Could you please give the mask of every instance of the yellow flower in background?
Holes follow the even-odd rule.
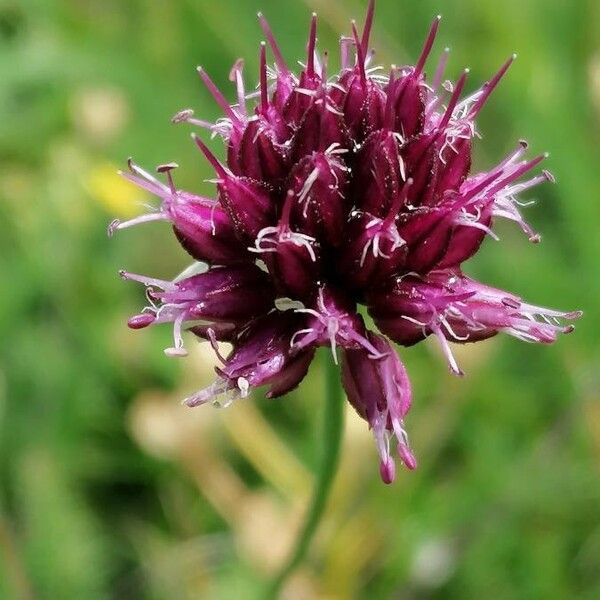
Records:
[[[117,166],[109,162],[105,162],[94,166],[89,172],[86,178],[85,184],[92,198],[110,214],[122,217],[129,217],[139,213],[139,206],[146,198],[146,194],[137,187],[119,175]]]

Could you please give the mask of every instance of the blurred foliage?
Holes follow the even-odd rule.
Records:
[[[139,213],[145,198],[113,174],[131,153],[146,167],[177,159],[179,185],[208,192],[209,171],[182,130],[169,124],[170,115],[189,105],[206,119],[218,112],[193,72],[199,61],[224,88],[231,63],[244,55],[250,82],[257,78],[258,8],[266,12],[288,57],[302,56],[310,9],[320,12],[320,48],[335,49],[338,34],[365,11],[363,0],[181,0],[170,2],[99,0],[0,0],[0,273],[4,289],[0,301],[0,598],[84,599],[255,598],[288,549],[311,489],[322,382],[318,364],[299,390],[280,402],[255,398],[223,411],[182,408],[179,399],[210,381],[213,359],[204,345],[180,363],[162,355],[169,329],[133,333],[123,323],[143,300],[140,290],[117,279],[118,267],[170,277],[187,264],[166,226],[151,225],[106,238],[109,219]],[[501,225],[501,243],[488,242],[467,270],[487,282],[510,289],[537,303],[587,311],[576,332],[551,347],[534,347],[501,337],[457,350],[469,376],[452,380],[432,344],[401,352],[413,379],[416,401],[408,424],[421,469],[400,475],[392,488],[379,483],[375,453],[366,425],[348,413],[343,462],[329,510],[306,563],[285,591],[288,598],[600,598],[600,440],[599,261],[600,5],[594,0],[506,0],[502,3],[477,0],[380,0],[374,35],[381,62],[402,64],[416,57],[433,14],[445,15],[437,49],[452,45],[450,74],[470,66],[474,81],[482,81],[515,49],[520,57],[481,118],[477,165],[485,169],[525,136],[535,151],[549,149],[558,184],[534,190],[540,203],[526,211],[544,235],[544,244],[532,248],[516,228]]]

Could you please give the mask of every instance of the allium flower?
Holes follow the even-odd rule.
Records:
[[[330,346],[335,358],[341,353],[342,382],[351,404],[372,430],[379,454],[382,480],[392,482],[396,469],[389,449],[393,439],[401,462],[410,470],[416,467],[403,421],[411,405],[411,386],[405,369],[389,339],[408,347],[432,334],[438,339],[453,374],[462,374],[449,344],[479,341],[503,331],[528,342],[550,343],[574,327],[562,323],[580,315],[529,305],[514,295],[476,282],[462,273],[462,264],[476,252],[486,236],[498,239],[492,228],[497,217],[515,221],[533,243],[541,240],[523,218],[518,194],[544,181],[554,181],[547,170],[524,179],[545,157],[523,159],[528,146],[524,142],[488,172],[471,174],[471,146],[477,135],[476,118],[515,58],[509,58],[494,77],[473,93],[464,96],[468,69],[455,82],[443,81],[448,52],[444,50],[430,80],[424,72],[440,22],[435,18],[416,66],[392,67],[387,74],[372,64],[373,53],[368,45],[375,3],[371,1],[361,35],[352,23],[352,37],[341,38],[341,71],[328,73],[328,57],[316,54],[316,15],[311,19],[306,62],[298,76],[290,70],[263,15],[258,17],[276,64],[268,67],[266,44],[261,43],[258,91],[248,94],[242,77],[243,61],[236,62],[230,74],[238,97],[232,106],[201,67],[197,73],[225,114],[215,124],[197,120],[190,109],[177,113],[172,121],[202,128],[225,141],[227,159],[222,163],[195,133],[192,139],[215,171],[216,200],[177,189],[173,176],[174,163],[158,166],[158,179],[130,161],[125,177],[161,199],[156,211],[126,222],[113,221],[110,232],[154,219],[170,222],[180,243],[202,267],[171,282],[122,272],[123,277],[146,285],[149,306],[128,321],[134,329],[165,322],[173,322],[174,342],[165,352],[172,356],[185,356],[182,328],[211,343],[221,362],[215,383],[185,400],[190,407],[209,402],[226,404],[265,384],[272,398],[296,388],[306,374],[317,346]],[[357,307],[363,304],[382,334],[368,330]],[[233,348],[227,358],[219,355],[217,341],[228,341]]]

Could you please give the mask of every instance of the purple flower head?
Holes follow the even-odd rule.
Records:
[[[462,263],[475,254],[487,236],[498,240],[493,228],[498,217],[514,221],[533,243],[541,240],[522,216],[519,194],[553,177],[548,171],[536,171],[546,155],[526,159],[527,143],[519,142],[514,151],[486,173],[471,173],[471,147],[478,134],[475,120],[515,58],[511,56],[488,82],[474,92],[466,93],[469,71],[463,71],[455,82],[444,80],[448,51],[443,51],[431,78],[426,68],[441,18],[435,18],[415,66],[393,67],[386,73],[373,64],[369,40],[375,11],[371,0],[362,32],[352,22],[351,35],[340,40],[340,72],[332,73],[329,56],[317,54],[317,15],[311,17],[306,60],[299,75],[291,71],[264,16],[258,15],[266,40],[259,47],[258,91],[247,95],[241,59],[230,70],[237,98],[231,103],[201,67],[197,74],[224,113],[215,124],[195,118],[191,108],[178,112],[173,123],[186,123],[224,140],[224,159],[217,158],[195,132],[192,139],[215,172],[215,198],[208,199],[176,188],[173,177],[174,162],[159,166],[156,178],[132,162],[123,176],[161,199],[158,209],[128,222],[113,221],[109,233],[137,223],[162,220],[170,222],[181,245],[197,262],[195,268],[171,282],[122,272],[124,278],[139,282],[147,287],[148,307],[128,321],[134,330],[165,322],[174,324],[174,344],[165,351],[172,356],[184,356],[183,328],[212,344],[220,362],[215,383],[185,400],[190,407],[209,402],[226,404],[260,386],[268,386],[267,396],[277,397],[295,388],[305,376],[318,346],[330,347],[336,361],[341,357],[342,382],[350,403],[371,428],[379,455],[381,478],[388,484],[395,478],[395,465],[390,446],[394,442],[398,458],[409,470],[416,467],[404,423],[413,398],[407,372],[388,339],[407,347],[433,334],[438,339],[454,374],[463,374],[452,353],[451,343],[475,342],[503,332],[528,342],[550,343],[574,328],[567,322],[581,315],[534,306],[514,295],[474,281],[462,272]],[[381,333],[368,330],[357,308],[363,304]],[[219,340],[232,344],[227,357],[220,354]],[[267,46],[274,57],[274,66],[268,65]]]

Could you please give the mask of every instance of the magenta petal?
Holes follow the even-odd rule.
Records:
[[[244,241],[253,241],[261,230],[270,224],[273,217],[274,209],[270,191],[265,185],[254,180],[230,176],[219,183],[219,200],[228,214],[239,238]]]
[[[295,227],[301,232],[310,236],[324,238],[324,241],[333,246],[339,245],[343,238],[343,228],[350,208],[347,198],[347,168],[341,160],[335,155],[316,152],[297,163],[290,176],[288,192],[295,199],[292,209],[291,220]]]
[[[337,264],[347,285],[357,290],[361,290],[384,279],[404,266],[408,249],[406,242],[400,235],[394,222],[389,223],[385,220],[374,217],[368,213],[355,211],[348,223],[345,231],[347,242],[340,249],[340,256]]]
[[[393,127],[394,131],[400,133],[405,140],[422,131],[425,111],[425,104],[424,106],[425,95],[422,81],[418,75],[413,72],[396,80],[389,85],[387,93],[391,98],[391,105],[393,113]]]
[[[318,274],[319,264],[318,256],[319,250],[315,243],[303,238],[297,241],[297,237],[292,234],[286,237],[282,236],[270,247],[272,251],[264,253],[264,259],[272,276],[279,294],[292,299],[305,300],[313,297],[319,280],[314,276]]]
[[[174,231],[183,248],[195,259],[204,262],[220,264],[232,264],[240,262],[246,262],[252,259],[247,249],[238,239],[229,217],[222,208],[214,203],[198,202],[189,202],[176,204],[171,210]]]
[[[323,153],[334,144],[342,148],[351,148],[351,143],[348,131],[343,119],[343,115],[336,106],[331,103],[327,96],[323,95],[313,102],[304,115],[293,138],[291,146],[291,156],[294,163],[315,152]]]
[[[284,369],[268,380],[263,382],[270,386],[269,390],[265,395],[269,398],[277,398],[293,390],[299,385],[306,375],[315,354],[315,349],[311,348],[306,351],[295,356],[289,362]]]
[[[406,370],[395,351],[383,337],[370,332],[367,339],[381,352],[382,358],[372,358],[363,348],[355,350],[349,349],[345,350],[342,366],[342,381],[349,401],[361,417],[367,421],[372,430],[380,457],[380,472],[384,482],[389,483],[393,480],[395,471],[390,453],[390,442],[392,437],[396,438],[400,447],[408,449],[408,439],[403,420],[411,407],[412,399],[412,391]],[[403,460],[408,456],[408,452],[404,451],[399,456]]]
[[[399,140],[393,132],[386,130],[380,130],[371,134],[365,141],[357,154],[352,182],[352,197],[358,209],[369,213],[376,217],[386,217],[390,208],[394,197],[404,185],[403,160],[400,151]]]
[[[471,138],[459,139],[454,142],[451,148],[449,145],[442,153],[444,164],[443,168],[439,169],[439,176],[436,185],[436,199],[441,199],[445,192],[450,191],[458,191],[468,174],[471,166]]]
[[[377,325],[384,333],[400,344],[410,345],[431,334],[436,335],[447,358],[451,370],[457,374],[462,374],[453,356],[448,342],[463,343],[479,341],[504,332],[525,341],[543,343],[553,343],[560,333],[568,333],[573,330],[573,325],[563,325],[560,321],[578,318],[581,313],[567,313],[527,304],[509,293],[477,283],[458,272],[447,270],[433,272],[422,278],[411,276],[399,278],[388,286],[371,292],[368,298],[369,310]]]
[[[487,234],[486,230],[491,226],[492,214],[492,202],[488,201],[478,212],[472,211],[466,211],[465,224],[459,222],[454,225],[444,256],[436,265],[436,269],[442,269],[458,267],[465,261],[476,253],[481,245]]]
[[[278,181],[285,173],[287,160],[284,149],[281,145],[276,142],[274,135],[269,126],[261,119],[250,121],[244,132],[238,151],[237,161],[239,172],[252,179],[260,181]]]
[[[308,347],[302,358],[291,350],[291,341],[295,332],[302,328],[303,316],[290,311],[282,312],[277,311],[254,321],[234,342],[234,347],[223,366],[218,369],[219,374],[238,388],[240,378],[251,388],[270,383],[272,396],[278,395],[298,385],[305,374],[314,350]]]

